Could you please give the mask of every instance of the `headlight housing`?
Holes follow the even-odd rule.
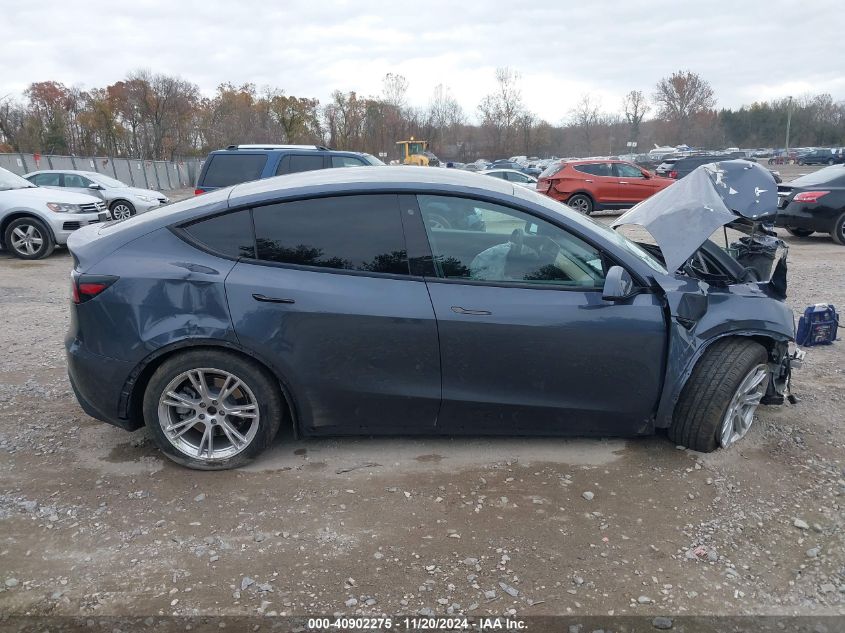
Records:
[[[63,203],[53,202],[49,202],[45,205],[52,211],[58,213],[79,213],[82,211],[81,206],[77,204]]]

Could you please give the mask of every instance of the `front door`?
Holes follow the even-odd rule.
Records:
[[[654,184],[651,179],[647,178],[640,169],[633,165],[622,163],[614,163],[613,167],[616,177],[617,175],[618,192],[617,196],[620,203],[628,203],[632,205],[649,197],[655,192]]]
[[[659,299],[651,294],[639,294],[624,304],[604,302],[600,296],[608,261],[601,251],[570,232],[526,212],[478,200],[440,196],[419,195],[418,202],[433,254],[436,277],[427,282],[438,324],[443,382],[443,402],[437,426],[440,432],[579,434],[635,434],[649,428],[661,387],[667,329]],[[444,205],[471,206],[480,219],[475,231],[450,229],[426,221],[428,214],[441,213]]]
[[[252,209],[256,241],[256,257],[242,258],[227,277],[225,285],[234,328],[240,343],[267,358],[285,379],[304,428],[311,433],[416,433],[433,431],[441,395],[437,328],[425,281],[411,278],[396,194],[331,197],[285,202]]]

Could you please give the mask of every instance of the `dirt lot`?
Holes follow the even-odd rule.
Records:
[[[68,615],[422,613],[521,614],[845,614],[845,343],[808,350],[805,367],[794,374],[793,390],[802,400],[796,406],[763,407],[749,436],[731,450],[702,455],[673,445],[663,436],[638,440],[484,439],[359,439],[294,441],[289,432],[281,434],[271,451],[249,468],[234,472],[192,472],[162,459],[144,430],[131,434],[87,418],[74,400],[67,382],[62,342],[67,325],[69,255],[61,249],[46,261],[21,262],[0,254],[0,464],[0,613]],[[828,301],[845,308],[845,250],[823,236],[800,240],[784,236],[790,247],[790,304],[797,314],[808,304]]]

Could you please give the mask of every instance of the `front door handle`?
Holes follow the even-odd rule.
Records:
[[[476,310],[466,309],[462,307],[458,306],[452,306],[451,309],[454,313],[458,314],[469,315],[482,316],[487,315],[491,315],[491,312],[486,310]]]
[[[618,185],[619,184],[630,184],[626,181],[619,181]]]
[[[276,303],[287,304],[294,304],[296,300],[289,298],[269,297],[262,294],[255,293],[252,296],[254,299],[260,302]]]

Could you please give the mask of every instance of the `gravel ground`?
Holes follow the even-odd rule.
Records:
[[[161,458],[144,429],[131,434],[85,417],[69,390],[62,341],[68,324],[68,254],[60,249],[45,261],[21,262],[0,253],[0,423],[0,613],[53,615],[344,614],[675,614],[845,614],[845,452],[845,349],[841,340],[829,347],[809,348],[804,368],[794,374],[793,390],[802,400],[796,406],[762,407],[749,436],[732,449],[704,455],[674,446],[664,438],[589,440],[498,438],[295,440],[284,431],[269,452],[247,469],[217,473],[192,472]],[[820,236],[800,240],[784,236],[790,247],[790,304],[797,315],[807,304],[828,301],[845,308],[845,249]]]

